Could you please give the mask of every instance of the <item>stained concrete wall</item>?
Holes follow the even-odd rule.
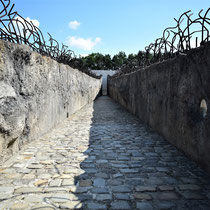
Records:
[[[210,88],[210,42],[200,48],[194,49],[187,55],[181,55],[175,58],[160,63],[154,64],[144,69],[131,74],[125,75],[112,79],[108,79],[108,88],[111,97],[125,107],[153,129],[163,135],[167,140],[180,149],[190,157],[197,162],[210,173]],[[203,98],[206,102],[207,108],[209,108],[205,117],[204,118],[203,108],[199,108]]]
[[[0,154],[0,161],[3,161],[20,149],[25,142],[30,141],[39,137],[43,134],[47,132],[57,124],[88,103],[94,100],[101,86],[101,80],[93,78],[83,73],[64,64],[60,64],[48,57],[42,56],[36,52],[31,52],[28,46],[9,43],[4,41],[0,41]]]

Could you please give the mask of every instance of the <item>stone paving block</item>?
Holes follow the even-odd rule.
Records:
[[[130,194],[126,193],[117,193],[115,194],[114,195],[114,196],[116,200],[130,200]]]
[[[5,175],[5,178],[8,179],[14,179],[12,180],[16,179],[20,179],[22,176],[22,174],[12,173],[14,174],[9,174]]]
[[[43,165],[39,164],[33,164],[26,167],[29,169],[39,169],[43,168]]]
[[[178,200],[179,198],[176,193],[172,192],[160,192],[162,193],[158,193],[158,199],[163,200]]]
[[[112,200],[112,196],[109,194],[98,194],[96,197],[97,202],[98,201],[101,201]]]
[[[78,193],[86,193],[92,188],[90,187],[77,187],[75,191],[71,191],[73,192]]]
[[[126,164],[116,164],[112,163],[111,165],[116,168],[128,168],[130,167]]]
[[[0,192],[0,203],[2,200],[6,200],[13,197],[13,196],[12,192],[8,193],[7,191],[3,192]],[[1,208],[0,207],[0,209],[1,209]]]
[[[147,179],[146,178],[145,183],[148,185],[163,185],[164,183],[164,181],[159,177],[151,177]]]
[[[154,206],[157,206],[158,209],[165,210],[173,209],[175,206],[176,205],[172,202],[163,201],[161,202],[160,202],[156,205]]]
[[[169,170],[169,168],[165,167],[156,167],[156,170],[160,172],[168,172]]]
[[[53,160],[44,160],[39,162],[41,163],[39,164],[49,165],[54,164],[55,161]],[[46,158],[45,156],[44,159],[47,159],[49,157]]]
[[[94,174],[98,172],[96,169],[87,169],[86,168],[85,173],[91,174]]]
[[[47,187],[43,189],[44,194],[45,193],[56,192],[69,192],[70,190],[70,188],[58,187]]]
[[[86,179],[88,180],[80,180],[79,182],[79,186],[82,187],[90,187],[92,184],[92,180],[90,179]]]
[[[120,156],[116,159],[120,160],[129,161],[130,159],[130,157]]]
[[[72,179],[63,179],[62,186],[70,186],[75,184],[74,181],[74,179],[70,178]]]
[[[38,209],[43,210],[55,210],[55,207],[51,206],[53,205],[45,204],[37,204],[37,203],[31,207],[30,210],[40,210]]]
[[[49,179],[53,176],[50,174],[40,174],[40,176],[39,174],[37,178],[40,179]]]
[[[106,159],[102,160],[96,160],[96,163],[108,163],[108,160],[104,160]]]
[[[172,184],[177,184],[177,182],[176,178],[168,177],[162,177],[163,182],[166,184],[171,184],[174,185]]]
[[[194,192],[182,192],[181,194],[185,199],[194,200],[202,200],[206,199],[206,196],[200,193]]]
[[[134,193],[133,195],[134,199],[141,200],[152,200],[152,199],[151,195],[144,193]]]
[[[93,175],[98,178],[108,179],[110,176],[109,174],[105,173],[97,173]]]
[[[154,209],[152,205],[150,203],[146,202],[137,202],[136,204],[136,208],[142,210],[153,210]]]
[[[126,209],[131,209],[131,208],[128,202],[124,201],[113,201],[111,204],[111,209],[119,209],[117,210]]]
[[[30,183],[34,180],[32,179],[19,179],[17,180],[13,180],[12,184],[13,182],[13,184],[16,188],[19,187],[30,185]]]
[[[73,193],[69,193],[69,199],[72,201],[76,201],[80,200],[80,197]]]
[[[24,200],[25,201],[29,203],[42,203],[44,201],[44,197],[48,196],[47,195],[47,194],[40,195],[28,194],[30,195],[25,195]]]
[[[50,180],[49,186],[52,187],[59,187],[61,185],[62,179],[55,179],[51,181]]]
[[[108,193],[109,192],[108,188],[105,187],[101,188],[103,187],[98,188],[100,187],[95,187],[90,190],[92,193],[98,193],[96,194],[104,193]]]
[[[94,179],[93,185],[96,187],[105,187],[105,179],[99,178],[95,178],[97,179]]]
[[[115,178],[123,177],[123,174],[119,173],[115,174],[114,173],[113,178]]]
[[[72,175],[66,174],[62,174],[64,175],[61,175],[57,178],[62,179],[72,179]]]
[[[129,187],[125,186],[115,186],[111,187],[111,188],[113,192],[126,193],[131,192],[131,189]]]
[[[120,169],[120,172],[123,173],[130,173],[128,174],[138,173],[139,171],[140,170],[132,169]]]
[[[76,200],[80,200],[82,202],[89,201],[93,200],[94,195],[89,193],[88,191],[88,193],[84,193],[74,194],[79,198]]]
[[[122,181],[114,179],[109,179],[111,180],[107,180],[107,185],[114,186],[118,186],[122,185]]]
[[[39,187],[40,186],[47,185],[49,181],[46,179],[42,179],[44,180],[36,180],[33,184],[35,185],[33,186]]]
[[[82,207],[82,203],[79,201],[72,201],[70,202],[69,202],[62,204],[59,205],[60,209],[81,209]]]
[[[93,209],[98,209],[96,210],[101,209],[107,209],[107,206],[104,204],[102,204],[94,202],[89,202],[87,206],[89,210],[90,208],[90,210]]]
[[[183,185],[178,185],[179,189],[182,190],[191,190],[192,191],[201,190],[201,187],[197,185],[190,184],[187,184]]]
[[[200,169],[161,137],[153,132],[151,132],[134,117],[108,98],[103,97],[96,100],[94,107],[90,104],[74,114],[71,118],[64,121],[48,134],[35,141],[28,144],[20,156],[15,157],[8,165],[3,165],[0,169],[0,198],[5,198],[9,200],[0,202],[0,210],[3,202],[9,210],[14,203],[17,209],[40,209],[75,209],[79,208],[90,209],[158,209],[208,209],[210,194],[210,180],[201,169]],[[43,203],[42,199],[46,198],[48,203]],[[35,182],[37,187],[33,186]]]
[[[18,168],[25,168],[25,164],[17,163],[13,165],[13,167]]]
[[[194,184],[198,182],[198,180],[193,178],[185,177],[180,177],[180,180],[185,184]]]
[[[0,193],[6,193],[4,192],[9,193],[13,193],[14,191],[14,187],[8,187],[10,186],[6,187],[8,186],[3,187],[5,186],[0,186]]]
[[[23,208],[23,210],[28,208],[29,207],[29,203],[21,202],[17,202],[13,204],[12,204],[10,208],[8,209],[15,210],[22,210]]]
[[[24,179],[35,179],[36,175],[35,177],[35,174],[26,174],[21,178]]]
[[[156,187],[157,186],[137,186],[136,188],[135,186],[135,191],[140,192],[155,192],[157,190]]]
[[[20,187],[22,188],[18,188],[15,190],[15,194],[19,194],[32,193],[40,193],[44,190],[42,188],[30,187]]]
[[[71,201],[70,198],[69,193],[52,193],[50,197],[48,197],[48,200],[53,202],[56,203],[65,203]]]
[[[27,168],[26,169],[22,169],[22,168],[16,171],[19,173],[26,174],[30,174],[32,170]]]

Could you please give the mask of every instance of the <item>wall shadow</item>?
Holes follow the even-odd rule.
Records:
[[[128,112],[121,106],[113,101],[107,96],[102,96],[97,99],[93,106],[93,115],[90,129],[88,149],[84,153],[87,157],[81,162],[80,167],[85,172],[73,178],[76,188],[74,194],[80,202],[77,208],[88,209],[208,209],[210,206],[210,179],[195,163],[187,158],[173,146],[171,145],[160,136],[141,123],[137,118]]]
[[[61,209],[166,209],[189,209],[196,210],[200,209],[205,210],[210,209],[210,179],[194,162],[190,160],[156,133],[153,132],[143,124],[134,116],[128,112],[121,106],[106,96],[102,96],[95,100],[94,105],[90,104],[86,106],[78,112],[71,116],[59,126],[40,140],[30,145],[24,153],[13,162],[11,167],[0,168],[0,209],[50,209],[54,210]]]

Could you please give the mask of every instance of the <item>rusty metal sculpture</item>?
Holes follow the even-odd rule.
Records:
[[[208,16],[210,9],[210,7],[205,13],[203,17],[201,14],[203,10],[200,11],[197,18],[193,20],[191,18],[193,14],[190,10],[184,13],[180,16],[178,20],[174,18],[176,25],[175,27],[170,27],[165,29],[163,33],[163,37],[158,39],[156,39],[155,43],[152,43],[144,49],[148,52],[148,54],[152,52],[154,62],[160,61],[176,56],[177,54],[184,53],[188,53],[192,48],[201,46],[202,45],[206,42],[208,42],[210,37],[209,33],[210,19]],[[200,43],[198,43],[198,40],[200,34]],[[185,28],[183,25],[184,19],[185,21]],[[196,44],[192,45],[193,41]]]
[[[177,19],[174,18],[176,24],[174,27],[170,27],[166,28],[163,32],[163,36],[155,40],[155,42],[145,47],[145,51],[143,55],[141,51],[139,56],[140,61],[133,66],[132,71],[134,71],[144,67],[148,66],[153,63],[158,62],[174,57],[179,54],[183,53],[186,54],[193,48],[199,47],[210,40],[209,28],[210,24],[210,17],[208,17],[210,9],[209,7],[203,16],[202,15],[203,10],[200,11],[197,18],[193,20],[191,10],[185,12]],[[113,76],[113,77],[130,72],[129,67],[123,66],[116,75]]]
[[[46,56],[50,57],[58,62],[66,64],[72,67],[77,68],[77,63],[75,57],[76,57],[73,51],[66,46],[62,44],[61,49],[59,44],[48,32],[49,38],[49,44],[47,44],[41,31],[38,27],[34,25],[32,21],[29,21],[22,17],[17,11],[13,11],[14,7],[13,3],[12,6],[10,0],[0,0],[0,39],[8,41],[19,44],[24,44],[29,45],[32,50]],[[93,77],[98,78],[95,74],[88,70],[78,69]]]

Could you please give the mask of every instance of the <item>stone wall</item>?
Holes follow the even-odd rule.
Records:
[[[144,69],[133,73],[108,80],[109,93],[111,97],[125,107],[153,129],[163,135],[167,140],[180,149],[199,164],[203,168],[210,172],[210,113],[208,109],[210,106],[210,42],[201,47],[193,50],[187,55],[180,55],[177,57],[160,63],[154,64]]]
[[[29,47],[25,45],[20,45],[9,43],[4,41],[0,41],[0,151],[1,155],[0,160],[2,162],[20,149],[23,144],[39,137],[47,132],[57,124],[88,103],[94,100],[101,86],[101,80],[93,78],[75,69],[73,69],[66,65],[60,64],[48,57],[42,56],[40,54],[30,51]]]

